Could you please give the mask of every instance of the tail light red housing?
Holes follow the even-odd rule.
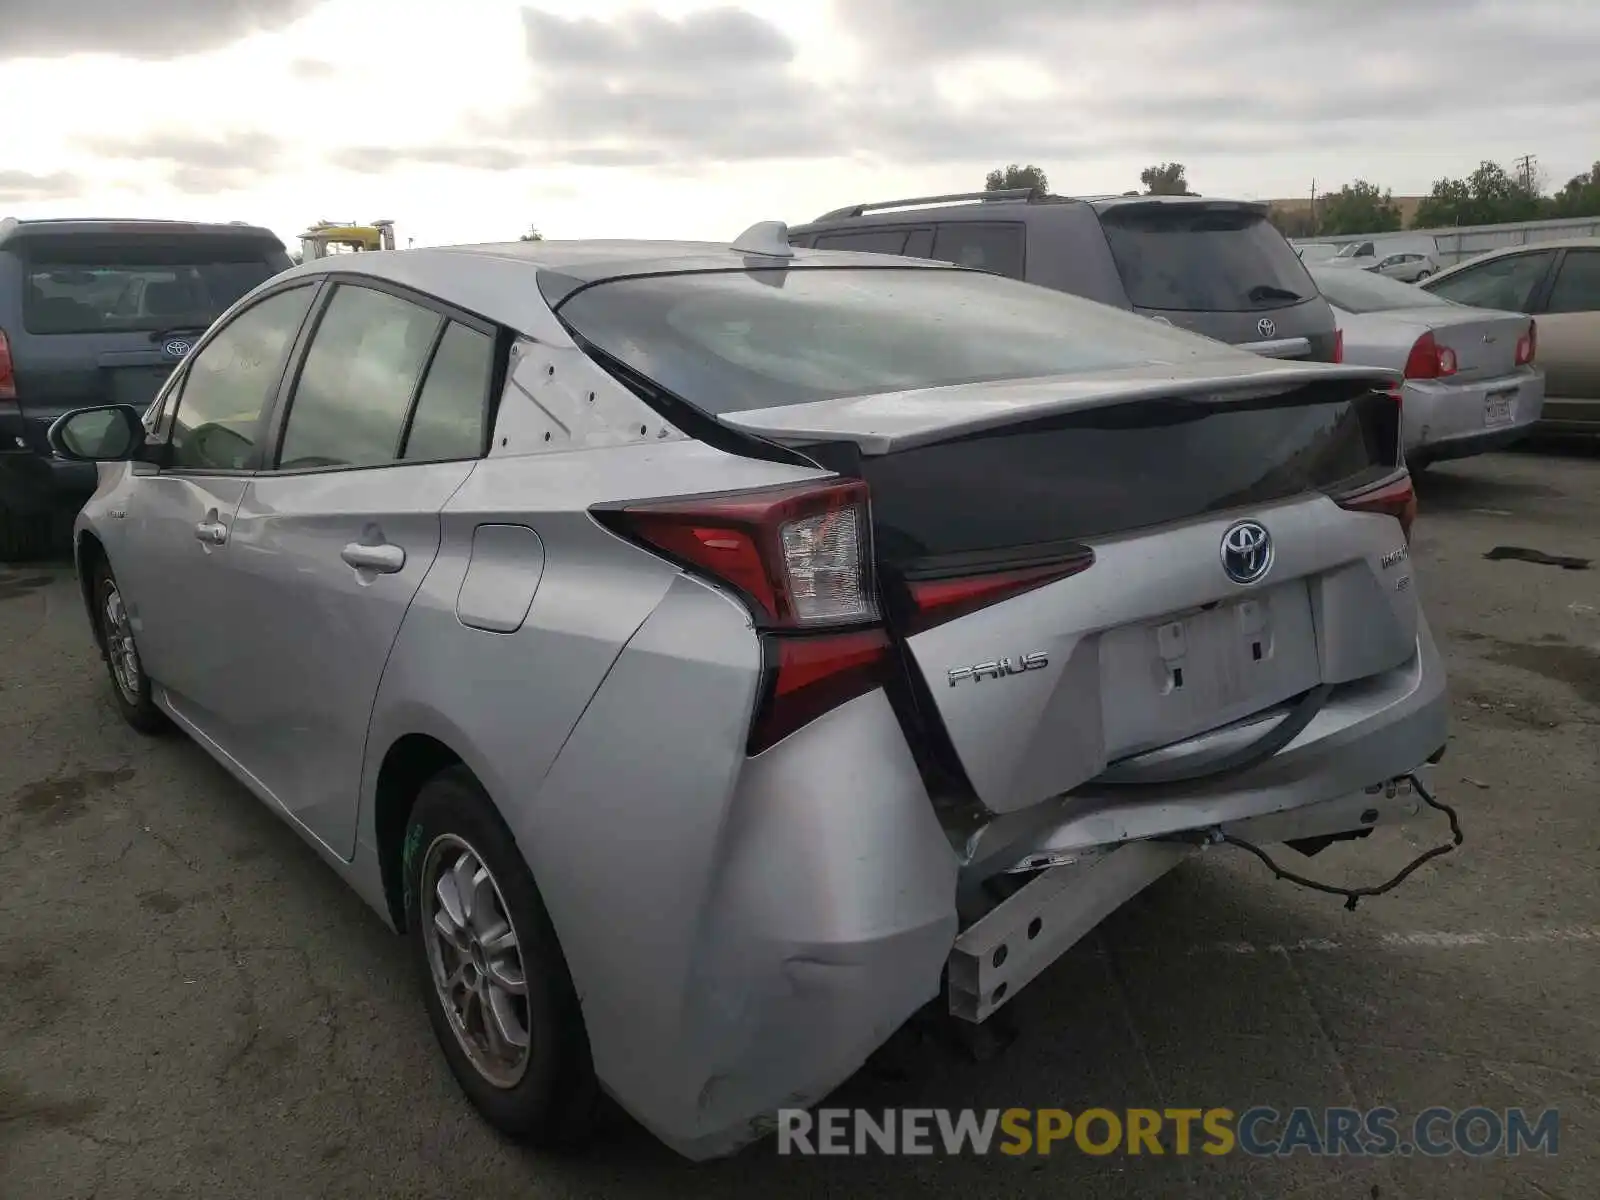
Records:
[[[885,684],[893,662],[891,641],[882,627],[872,568],[869,499],[867,485],[852,479],[595,507],[590,512],[603,525],[739,595],[763,637],[764,687],[748,740],[748,753],[758,754],[830,710]]]
[[[1519,337],[1516,347],[1515,356],[1515,365],[1522,366],[1533,365],[1537,347],[1537,326],[1535,321],[1530,320],[1526,333]]]
[[[17,400],[17,391],[14,370],[14,365],[9,340],[4,330],[0,328],[0,400]]]
[[[1337,364],[1344,362],[1344,336],[1342,328],[1335,331],[1332,362]]]
[[[1367,489],[1336,498],[1335,502],[1342,508],[1350,511],[1392,516],[1399,522],[1406,542],[1409,546],[1411,530],[1417,515],[1418,505],[1412,478],[1408,472]]]
[[[1435,379],[1455,375],[1457,368],[1457,358],[1453,349],[1439,345],[1431,331],[1423,334],[1414,344],[1408,356],[1403,372],[1405,379]]]

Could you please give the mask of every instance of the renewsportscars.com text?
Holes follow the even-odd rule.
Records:
[[[1092,1155],[1193,1155],[1408,1157],[1556,1155],[1559,1145],[1559,1110],[1428,1108],[1408,1119],[1392,1108],[1295,1108],[1283,1113],[1267,1106],[1238,1110],[1225,1108],[1109,1109],[911,1109],[872,1111],[857,1109],[779,1110],[776,1145],[779,1155],[1025,1155],[1058,1152]]]

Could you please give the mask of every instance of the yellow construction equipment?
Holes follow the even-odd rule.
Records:
[[[324,221],[315,223],[301,235],[302,261],[308,262],[334,253],[365,252],[395,249],[394,222],[390,220],[378,220],[365,225]]]

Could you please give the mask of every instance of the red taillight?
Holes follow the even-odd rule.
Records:
[[[769,635],[764,639],[765,667],[765,689],[747,740],[747,753],[756,755],[826,713],[887,683],[892,661],[890,640],[882,628],[873,627],[845,632],[792,636]]]
[[[933,578],[907,578],[905,586],[912,608],[906,619],[907,633],[916,633],[1020,594],[1081,572],[1094,564],[1093,550],[1084,549],[1055,561],[1016,568],[1005,568],[976,573],[970,572]]]
[[[1342,329],[1336,330],[1333,351],[1332,362],[1337,363],[1342,363],[1344,359],[1344,338]]]
[[[8,338],[4,330],[0,328],[0,400],[15,400],[17,396],[13,362]]]
[[[867,484],[858,481],[841,480],[594,508],[591,512],[601,523],[731,587],[744,597],[762,628],[805,629],[871,622],[880,615],[872,582]]]
[[[1537,346],[1537,327],[1535,321],[1530,320],[1526,333],[1519,338],[1516,345],[1515,362],[1517,366],[1531,365],[1535,357]]]
[[[880,614],[872,571],[868,485],[851,479],[600,507],[590,510],[600,523],[739,593],[762,632],[765,663],[764,691],[749,737],[748,752],[757,754],[824,713],[883,684],[892,661],[890,640],[877,622]]]
[[[1453,349],[1439,346],[1431,330],[1418,338],[1411,350],[1405,365],[1403,373],[1406,379],[1434,379],[1453,375],[1457,369],[1457,359]]]
[[[1336,503],[1346,510],[1392,516],[1400,523],[1407,545],[1417,513],[1417,501],[1411,477],[1408,473],[1394,480],[1357,493],[1337,498]]]

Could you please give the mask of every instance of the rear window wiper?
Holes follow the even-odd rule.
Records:
[[[203,332],[210,327],[208,323],[193,322],[173,326],[168,328],[151,331],[148,339],[153,343],[161,342],[181,334],[198,333]]]
[[[1253,302],[1260,302],[1272,300],[1300,301],[1306,298],[1293,291],[1273,285],[1263,284],[1252,287],[1247,294],[1247,298]]]

